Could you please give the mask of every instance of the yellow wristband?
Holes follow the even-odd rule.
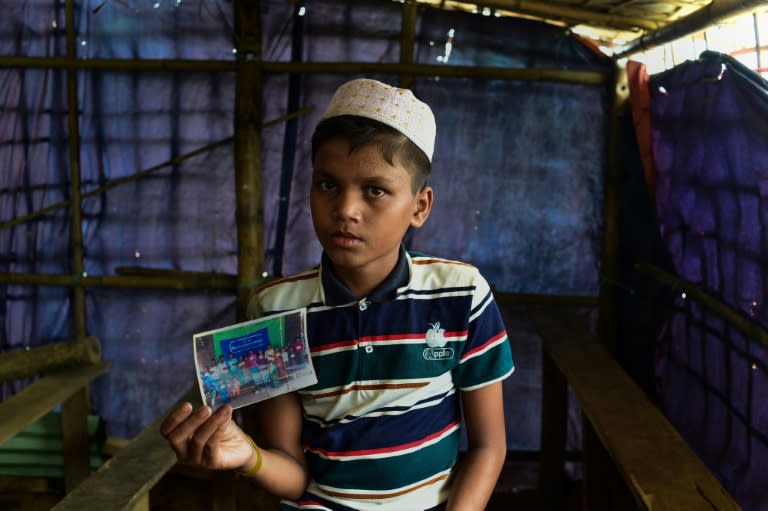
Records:
[[[254,477],[259,471],[261,467],[262,463],[262,456],[261,451],[254,441],[250,436],[246,435],[246,439],[247,438],[251,444],[256,454],[256,461],[251,469],[245,470],[237,470],[236,472],[240,475],[247,477]]]

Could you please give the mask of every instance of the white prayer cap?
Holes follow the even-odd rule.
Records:
[[[324,119],[344,115],[354,115],[373,119],[397,129],[419,147],[426,155],[431,163],[434,150],[436,127],[434,115],[428,105],[415,97],[411,90],[394,87],[372,79],[361,78],[347,82],[338,88],[322,118]]]

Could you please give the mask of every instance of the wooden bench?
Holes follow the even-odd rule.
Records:
[[[170,411],[183,401],[192,402],[196,408],[201,404],[199,389],[195,384],[177,402],[106,462],[102,467],[66,496],[51,511],[136,511],[149,509],[149,491],[175,464],[177,459],[167,440],[160,433],[160,425]]]
[[[556,502],[563,470],[563,449],[565,441],[565,410],[567,383],[571,386],[585,417],[585,441],[594,434],[631,494],[637,509],[659,511],[710,510],[735,511],[740,509],[724,488],[661,412],[601,345],[588,333],[584,321],[567,309],[531,309],[530,316],[543,342],[544,358],[541,490],[543,509],[558,509]],[[584,501],[589,510],[618,508],[600,504],[600,492],[605,493],[606,480],[588,480],[591,470],[588,465],[599,457],[590,457],[585,449]]]
[[[0,404],[0,443],[6,442],[20,431],[42,417],[57,405],[62,404],[62,429],[65,463],[65,479],[67,488],[73,488],[90,473],[87,418],[89,410],[84,408],[88,385],[109,368],[110,364],[100,360],[100,343],[94,336],[58,342],[30,349],[21,349],[0,354],[0,382],[40,376],[37,380]]]

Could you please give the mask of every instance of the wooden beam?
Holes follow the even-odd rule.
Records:
[[[156,274],[152,276],[111,276],[107,275],[78,277],[77,275],[62,275],[19,273],[0,273],[0,283],[10,283],[20,285],[77,286],[81,287],[130,288],[165,289],[180,290],[198,289],[232,291],[237,288],[236,276],[224,274],[217,275],[192,273],[184,275],[177,274],[168,276]],[[254,281],[253,286],[259,281]]]
[[[342,63],[306,62],[298,63],[284,62],[264,63],[264,71],[270,73],[300,72],[305,73],[336,74],[408,74],[421,76],[464,77],[479,79],[489,79],[531,81],[547,81],[584,84],[589,85],[605,85],[609,83],[610,76],[604,73],[588,71],[576,71],[553,69],[514,68],[496,67],[431,65],[427,64],[371,63],[346,62]]]
[[[423,76],[458,77],[467,77],[471,78],[528,81],[547,81],[584,84],[589,85],[606,85],[610,77],[603,73],[587,71],[572,71],[556,69],[539,69],[418,64],[343,62],[263,62],[259,64],[264,73],[347,74],[387,74],[391,75],[408,74]],[[142,71],[233,71],[244,64],[239,62],[206,60],[186,61],[179,61],[144,59],[137,60],[117,59],[82,59],[71,61],[64,58],[30,57],[0,57],[0,67],[45,68],[104,69]]]
[[[724,319],[731,325],[749,337],[761,343],[764,347],[768,348],[768,331],[759,323],[750,319],[741,312],[733,308],[729,305],[714,297],[697,285],[688,282],[676,275],[671,274],[649,263],[639,263],[634,266],[640,273],[650,277],[659,282],[685,293]]]
[[[88,385],[84,385],[61,403],[61,423],[63,450],[65,491],[70,491],[87,478],[91,472],[88,426],[89,402]]]
[[[85,266],[82,218],[81,173],[78,86],[76,69],[70,67],[66,70],[67,84],[67,115],[69,142],[70,180],[70,266],[73,275],[83,275]],[[68,492],[86,478],[90,470],[88,454],[87,415],[90,408],[90,394],[88,384],[83,384],[66,398],[62,406],[65,461],[65,488]],[[74,338],[78,339],[87,337],[85,288],[77,286],[72,288],[71,312]],[[66,0],[65,5],[67,58],[77,60],[77,26],[75,22],[75,0]]]
[[[177,165],[186,160],[233,143],[234,137],[228,137],[219,141],[211,143],[189,152],[130,175],[112,180],[101,186],[82,194],[81,199],[99,195],[111,189],[140,180],[164,168]],[[71,201],[67,199],[55,203],[28,214],[0,224],[0,230],[7,228],[29,221],[70,205]],[[263,123],[262,129],[299,117],[314,110],[314,106],[309,106]]]
[[[185,401],[192,402],[195,407],[201,404],[200,392],[197,385],[193,385],[184,396],[159,417],[126,446],[110,459],[96,472],[67,495],[54,507],[51,511],[132,511],[136,509],[146,509],[145,505],[148,492],[167,471],[171,469],[176,462],[176,457],[168,442],[160,433],[160,425],[167,415],[181,403]]]
[[[622,156],[621,117],[625,110],[629,92],[625,65],[615,64],[613,85],[608,92],[611,99],[606,125],[607,131],[605,138],[606,151],[603,197],[603,234],[600,275],[600,310],[598,328],[598,339],[612,354],[616,349],[616,338],[618,334],[619,302],[620,297],[619,288],[611,282],[620,282],[620,240],[622,172],[623,167]]]
[[[95,337],[87,337],[80,339],[54,342],[49,344],[29,349],[18,349],[0,354],[0,381],[7,381],[35,376],[53,369],[74,365],[93,364],[99,362],[101,355],[100,341]]]
[[[526,15],[549,19],[555,19],[562,20],[571,24],[583,24],[595,26],[617,28],[626,30],[637,29],[652,30],[657,29],[664,23],[644,17],[633,17],[601,12],[596,9],[587,9],[561,3],[524,0],[492,0],[481,3],[485,6],[496,7]]]
[[[417,17],[417,4],[416,0],[407,0],[403,5],[401,11],[400,61],[401,64],[413,64]],[[401,74],[399,78],[399,87],[408,89],[412,88],[413,76],[408,74]]]
[[[70,68],[67,72],[67,114],[69,142],[70,170],[70,238],[71,248],[70,252],[72,273],[76,275],[82,275],[84,271],[84,251],[82,233],[81,176],[80,152],[79,116],[77,77],[77,70]],[[72,289],[72,310],[74,337],[81,338],[86,336],[85,290],[77,287]],[[74,10],[74,0],[66,0],[65,4],[66,26],[66,39],[67,57],[73,60],[77,58],[76,33]]]
[[[538,492],[538,506],[540,511],[545,511],[563,509],[563,503],[565,468],[565,449],[567,432],[568,392],[567,382],[552,360],[549,354],[543,349],[542,358],[542,408],[540,437],[541,453]]]
[[[632,494],[639,509],[651,511],[672,510],[715,509],[719,511],[736,511],[741,509],[672,425],[604,348],[589,335],[582,321],[567,310],[550,308],[529,311],[529,315],[542,338],[544,346],[559,370],[566,378],[600,441],[607,451]]]
[[[95,378],[107,370],[111,364],[106,362],[101,363],[61,369],[49,373],[0,404],[0,443],[5,442],[25,427],[34,422],[47,413],[55,406],[61,403],[87,385]]]
[[[238,283],[236,305],[238,320],[244,320],[247,303],[251,290],[251,284],[263,278],[264,266],[264,228],[263,195],[261,176],[261,131],[263,70],[262,65],[260,1],[241,1],[235,3],[235,42],[240,63],[235,76],[235,126],[234,153],[237,243],[238,255]]]

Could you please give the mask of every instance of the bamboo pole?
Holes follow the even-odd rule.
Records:
[[[252,284],[260,280],[264,271],[263,208],[261,174],[261,132],[260,127],[263,78],[261,64],[261,26],[259,1],[235,2],[235,39],[238,55],[241,60],[235,76],[235,141],[234,145],[236,200],[236,217],[238,253],[237,319],[243,321]]]
[[[619,281],[620,265],[620,226],[621,218],[620,201],[622,172],[621,153],[621,128],[619,119],[624,109],[628,96],[626,68],[618,63],[615,67],[615,80],[611,92],[611,103],[608,115],[606,145],[606,168],[604,184],[603,225],[603,237],[598,330],[598,339],[610,353],[615,353],[618,333],[618,317],[619,309],[618,302],[620,295],[616,286],[609,283]]]
[[[609,76],[603,73],[587,71],[567,71],[556,69],[542,69],[469,66],[454,66],[423,64],[377,63],[326,63],[316,62],[294,63],[286,62],[282,63],[264,63],[264,71],[268,73],[280,73],[291,72],[333,74],[409,74],[421,76],[436,76],[448,78],[464,78],[510,80],[521,81],[547,81],[596,85],[604,85],[608,83]]]
[[[261,35],[260,0],[234,2],[235,24],[235,42],[240,62],[235,78],[235,103],[234,107],[235,129],[234,159],[235,163],[237,250],[238,272],[237,277],[236,318],[240,321],[245,320],[252,284],[260,280],[264,272],[263,209],[261,170],[261,132],[259,125],[262,116],[263,82]],[[233,480],[230,476],[216,479],[213,489],[217,508],[231,507],[233,503]],[[241,411],[241,423],[245,431],[255,432],[258,421],[255,415],[255,409]],[[263,497],[267,493],[259,489],[259,494]]]
[[[8,352],[0,353],[0,381],[7,381],[40,375],[50,370],[72,365],[78,365],[95,364],[99,362],[101,352],[99,340],[95,337],[85,337],[77,339],[56,342],[29,349],[18,349]]]
[[[417,14],[417,4],[416,0],[409,0],[404,3],[402,7],[402,12],[400,46],[400,64],[411,65],[414,61],[415,34],[416,30]],[[401,74],[399,80],[399,86],[402,88],[412,88],[413,80],[413,75],[409,74]]]
[[[568,410],[568,382],[558,368],[547,350],[542,350],[541,422],[540,441],[541,446],[538,491],[538,509],[542,511],[563,509],[565,446],[566,446]]]
[[[90,409],[90,400],[89,385],[84,385],[81,389],[70,396],[62,403],[61,414],[65,461],[64,468],[65,489],[69,492],[87,478],[90,472],[90,464],[88,448],[87,416]],[[67,93],[70,164],[70,214],[71,270],[74,275],[84,274],[84,253],[82,229],[81,176],[78,93],[77,82],[77,69],[70,67],[67,71]],[[72,308],[74,339],[86,338],[85,288],[78,286],[72,288]],[[76,59],[76,29],[74,11],[74,0],[67,0],[65,5],[66,19],[66,39],[67,57],[72,60]]]
[[[723,318],[731,325],[749,337],[761,343],[764,347],[768,347],[768,330],[729,305],[714,297],[697,285],[688,282],[649,263],[639,263],[635,265],[637,271],[661,283],[683,292]]]
[[[128,71],[155,71],[178,72],[188,71],[193,72],[235,72],[238,66],[237,62],[226,60],[200,60],[180,59],[176,60],[156,59],[103,59],[99,58],[87,59],[71,59],[66,57],[10,56],[0,56],[0,67],[15,68],[78,69]]]
[[[128,176],[112,180],[104,185],[81,195],[81,199],[98,195],[116,187],[139,180],[167,167],[177,165],[186,160],[226,145],[233,141],[235,137],[231,136],[224,139],[204,146],[192,151]],[[64,200],[28,214],[0,224],[0,230],[14,226],[42,216],[56,210],[69,206],[72,201]],[[314,106],[310,106],[266,122],[262,125],[262,129],[290,120],[310,112],[314,110]]]
[[[287,122],[284,129],[278,195],[277,219],[274,243],[272,247],[273,260],[272,265],[272,275],[279,276],[283,275],[283,261],[287,226],[290,207],[290,198],[292,187],[297,147],[298,121]],[[293,9],[291,35],[291,62],[299,62],[303,61],[305,30],[304,25],[306,8],[304,0],[295,0],[293,4]],[[302,90],[303,74],[292,73],[288,75],[287,104],[287,110],[291,110],[297,107],[300,101]]]
[[[67,90],[69,150],[70,155],[70,215],[71,259],[72,273],[76,275],[84,274],[84,261],[82,231],[81,186],[80,145],[77,88],[77,69],[67,69]],[[74,338],[86,337],[85,316],[85,299],[84,290],[76,287],[73,291],[73,312]],[[68,57],[72,59],[76,58],[76,39],[73,0],[66,0],[66,44]]]
[[[123,267],[116,269],[118,276],[89,276],[79,277],[70,275],[19,273],[0,273],[0,284],[64,286],[77,286],[101,288],[139,288],[189,290],[193,289],[231,291],[236,290],[239,285],[251,290],[264,282],[265,278],[259,275],[252,281],[238,283],[236,275],[207,272],[197,272],[134,267]],[[501,304],[513,304],[565,305],[593,307],[598,305],[599,297],[593,296],[527,294],[517,293],[503,293],[494,291],[495,300]]]
[[[623,58],[640,51],[644,51],[705,29],[724,19],[749,11],[765,3],[764,0],[713,0],[710,4],[675,22],[665,25],[632,41],[618,52],[614,54],[614,58]]]
[[[22,285],[41,285],[86,288],[90,287],[103,288],[136,288],[185,290],[196,289],[234,291],[238,287],[237,278],[232,275],[201,272],[187,272],[165,275],[156,271],[152,276],[145,275],[141,276],[88,276],[60,274],[0,273],[0,283]],[[258,285],[263,281],[260,277],[250,282],[242,282],[241,285],[250,288]]]
[[[656,21],[646,17],[642,18],[631,16],[625,16],[600,12],[594,9],[582,8],[566,5],[562,2],[557,3],[540,1],[520,0],[492,0],[483,2],[483,6],[495,7],[521,14],[550,19],[559,19],[569,22],[582,23],[594,26],[596,25],[621,29],[638,29],[652,30],[657,29],[663,25],[663,21]]]
[[[341,62],[259,62],[259,66],[264,73],[277,74],[286,73],[321,74],[388,74],[392,75],[407,74],[422,76],[457,77],[525,81],[547,81],[596,85],[607,84],[608,76],[600,72],[516,68],[434,65],[428,64],[420,64]],[[0,56],[0,67],[49,68],[65,68],[134,71],[187,71],[234,72],[246,62],[217,61],[213,60],[187,61],[177,61],[145,59],[138,60],[118,59],[111,60],[99,59],[83,59],[71,61],[64,58]]]

